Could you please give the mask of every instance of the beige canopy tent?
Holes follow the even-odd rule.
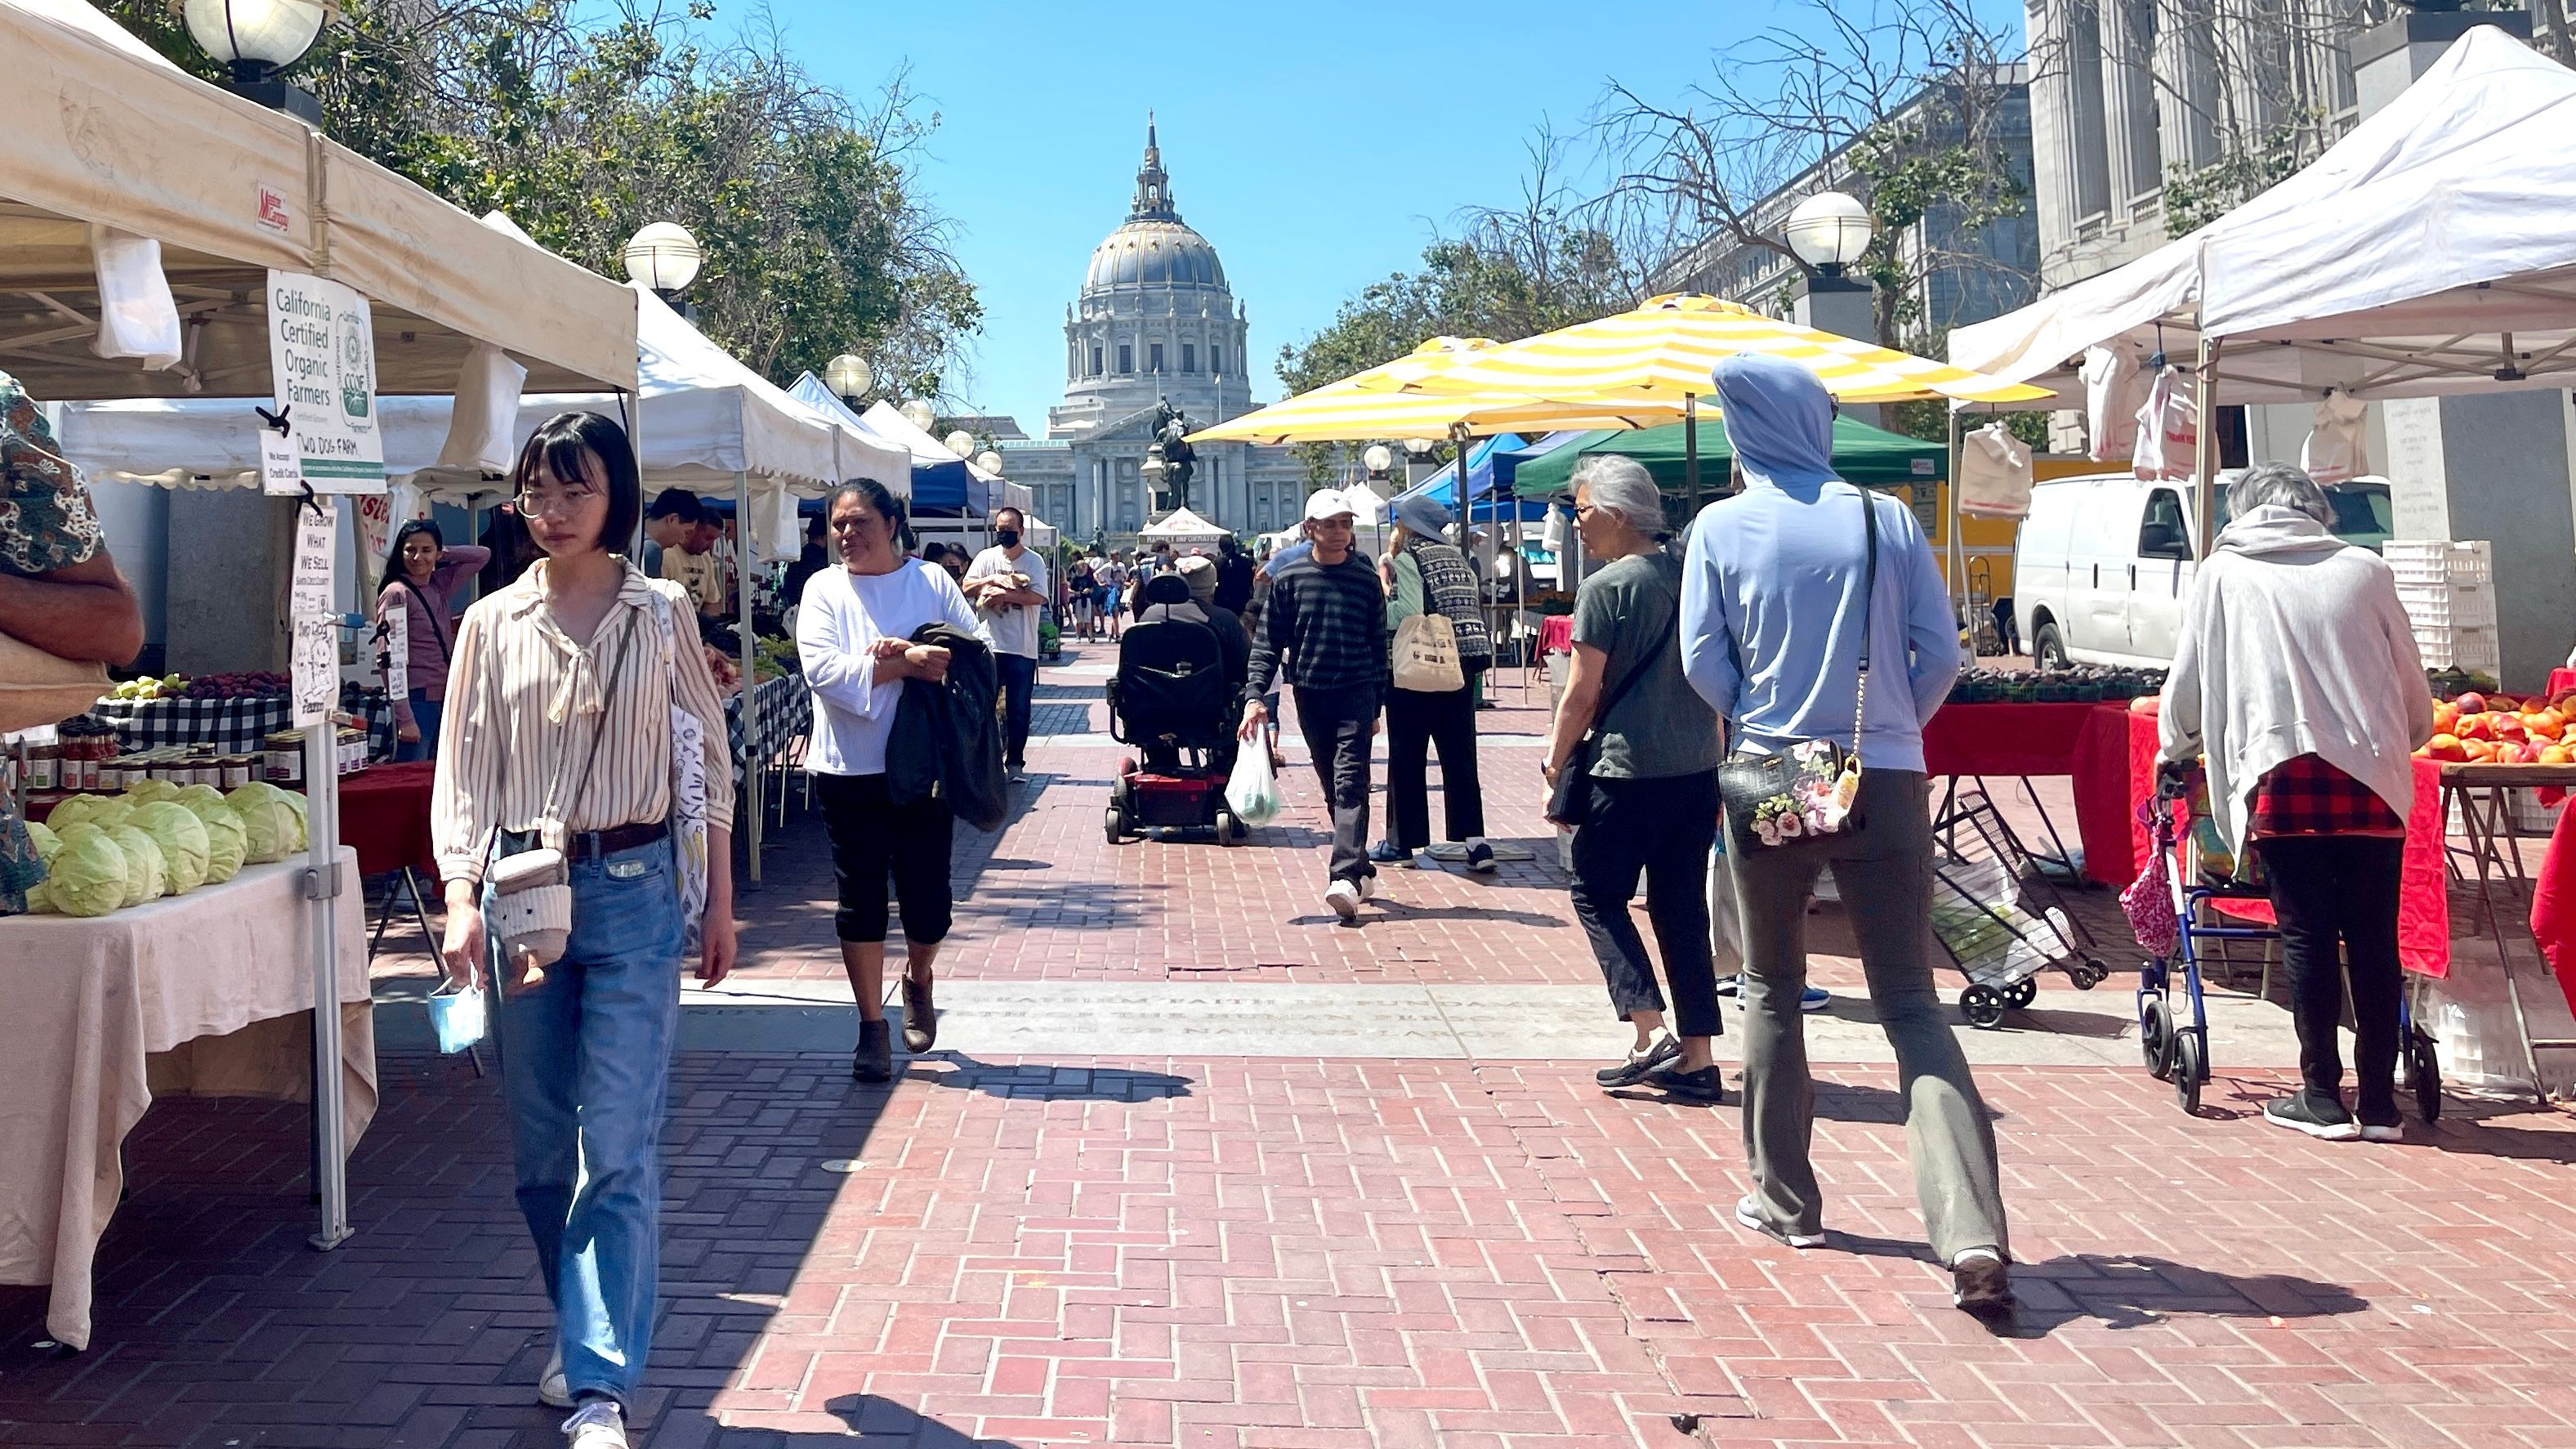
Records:
[[[80,0],[0,0],[0,47],[19,78],[0,97],[0,288],[0,363],[43,402],[194,394],[262,398],[274,395],[265,308],[270,269],[318,274],[352,287],[372,303],[378,394],[452,393],[475,343],[501,348],[526,366],[531,390],[632,392],[637,378],[636,303],[627,289],[499,231],[291,119],[185,74]],[[306,731],[313,993],[315,1183],[321,1206],[317,1247],[347,1237],[336,919],[348,884],[339,879],[335,731],[327,725]],[[101,326],[93,227],[153,242],[184,328],[179,363],[159,372],[91,350]]]

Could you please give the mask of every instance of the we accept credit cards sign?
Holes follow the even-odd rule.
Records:
[[[286,420],[288,431],[264,430],[262,469],[264,491],[300,496],[306,488],[323,493],[375,493],[386,487],[382,435],[375,391],[376,372],[369,304],[359,293],[337,282],[305,274],[271,270],[268,275],[267,309],[276,411]]]

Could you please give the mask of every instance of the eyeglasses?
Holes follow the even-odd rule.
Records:
[[[584,487],[578,488],[523,490],[513,497],[514,506],[522,515],[562,517],[601,496],[599,489]]]

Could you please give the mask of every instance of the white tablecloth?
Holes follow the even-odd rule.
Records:
[[[311,931],[298,860],[246,869],[228,883],[100,918],[0,917],[0,1141],[0,1283],[53,1285],[46,1326],[55,1339],[79,1349],[89,1343],[92,1257],[121,1196],[120,1144],[156,1094],[191,1093],[305,1100],[310,1094]],[[363,917],[353,851],[343,848],[344,878],[353,888],[338,910],[344,1097],[343,1150],[355,1146],[377,1107],[376,1072]]]

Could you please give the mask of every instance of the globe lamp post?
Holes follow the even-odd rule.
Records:
[[[316,40],[330,12],[319,0],[186,0],[180,14],[193,40],[212,58],[228,66],[232,76],[227,88],[243,97],[292,116],[319,130],[324,122],[319,101],[311,92],[276,77],[278,72],[301,58]]]
[[[650,223],[638,230],[625,245],[621,258],[630,280],[651,290],[669,303],[699,275],[704,255],[696,238],[682,225],[667,221]]]
[[[852,353],[844,353],[834,357],[825,367],[824,380],[833,393],[855,410],[873,384],[872,370],[864,359]]]
[[[925,400],[915,399],[905,402],[899,409],[902,416],[922,433],[928,434],[935,423],[935,414],[930,404]]]

